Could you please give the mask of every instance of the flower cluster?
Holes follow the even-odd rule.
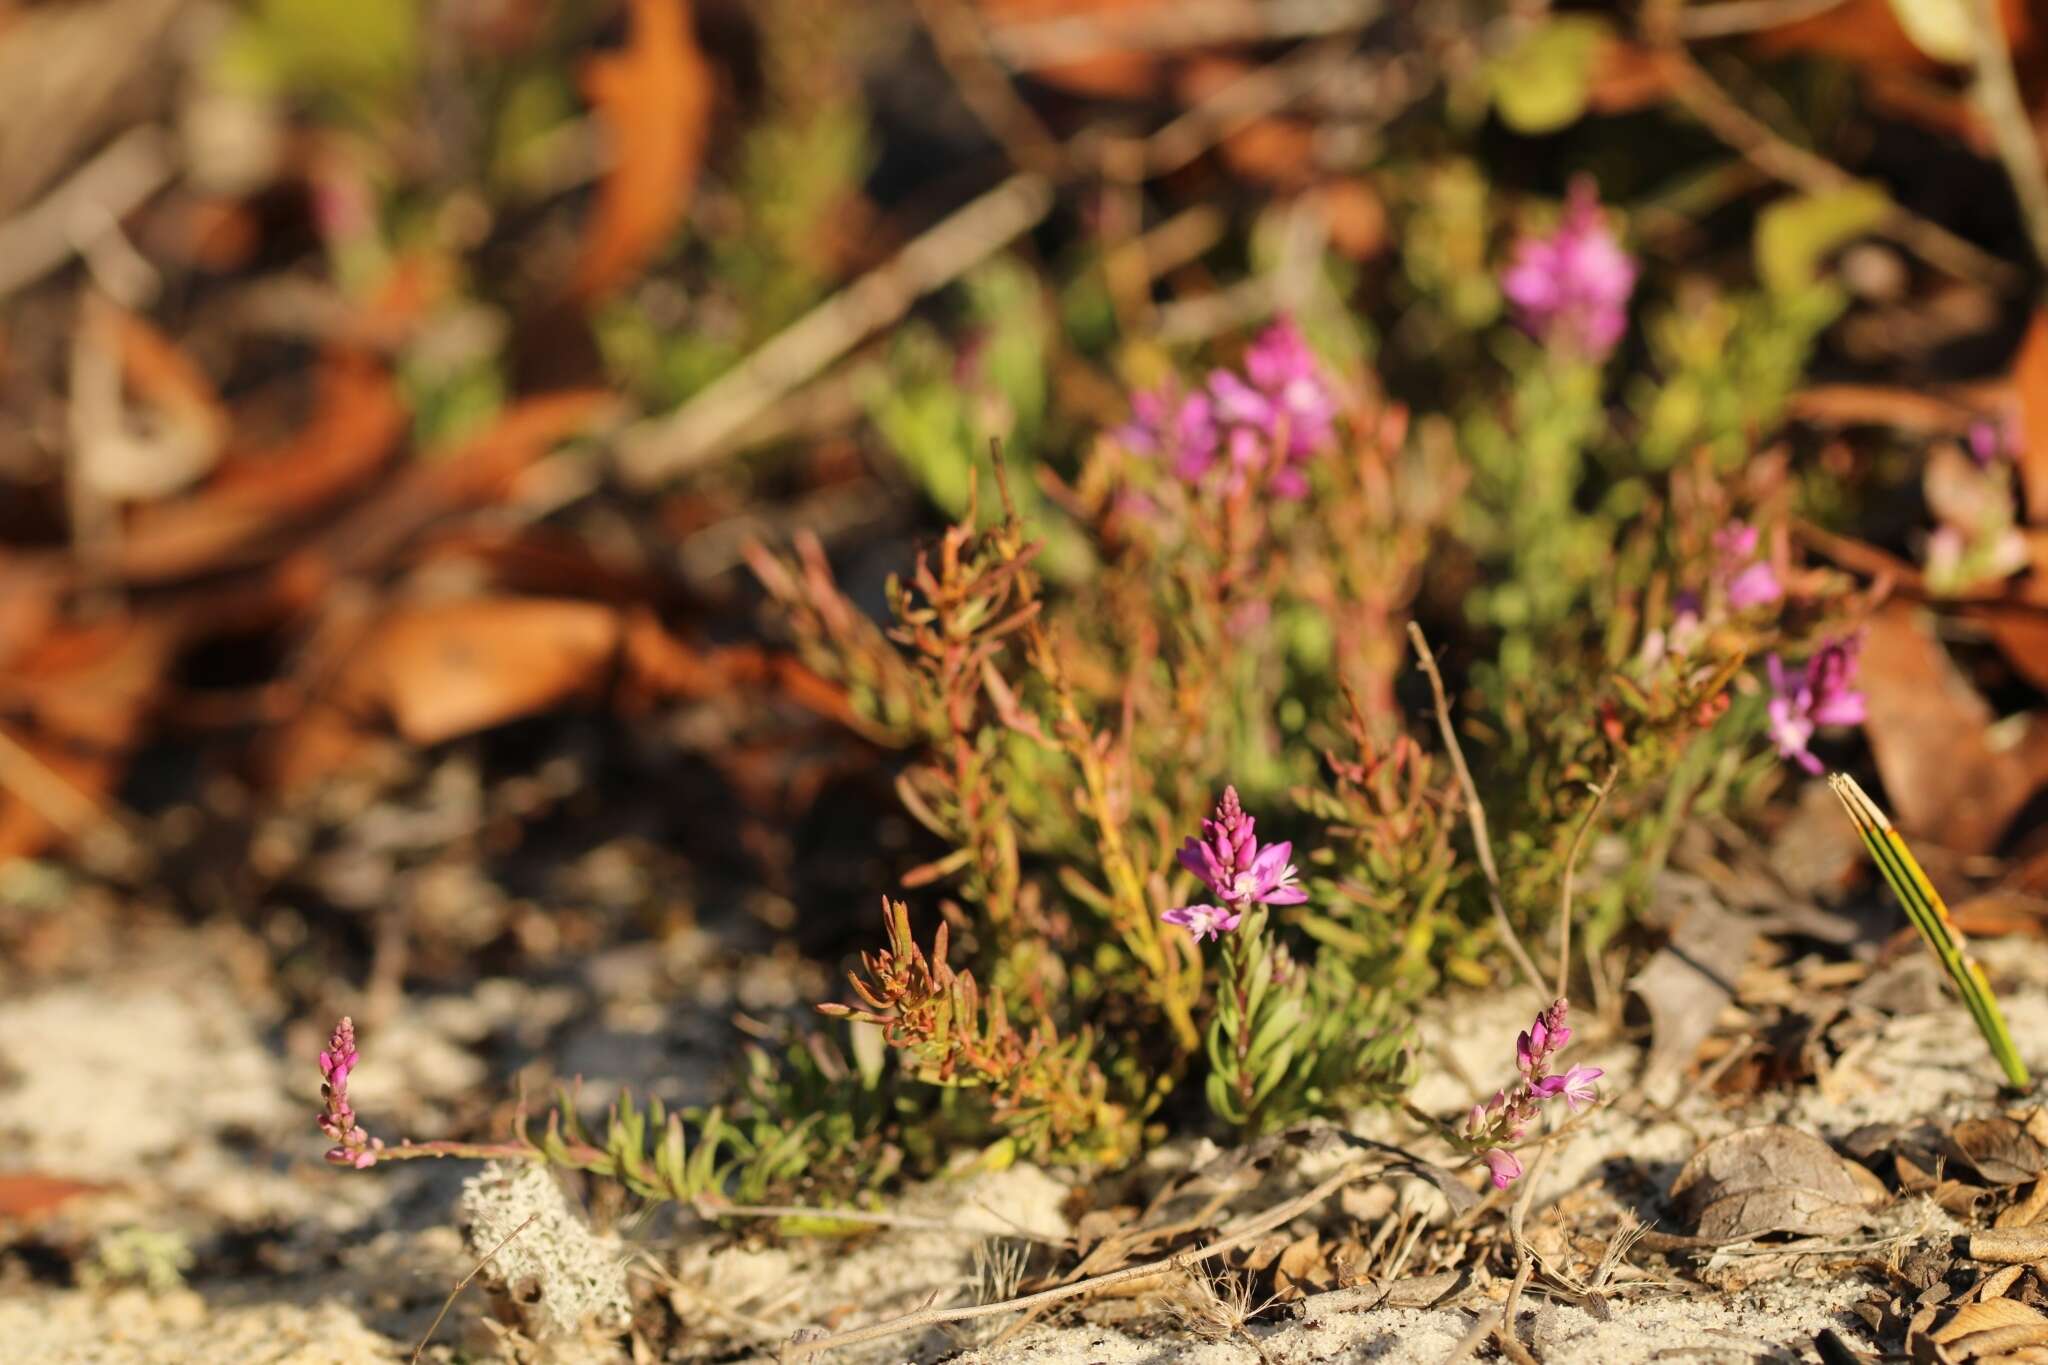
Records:
[[[1926,540],[1924,564],[1928,586],[1937,593],[1958,593],[2000,582],[2030,565],[2032,549],[2020,525],[2009,452],[2003,437],[1996,437],[1986,450],[1981,423],[1970,432],[1968,456],[1952,446],[1938,446],[1924,465],[1922,485],[1927,504],[1938,524]]]
[[[1716,533],[1713,540],[1717,561],[1715,578],[1724,591],[1729,609],[1739,611],[1775,602],[1783,596],[1783,589],[1768,559],[1759,554],[1759,531],[1742,521],[1732,521]]]
[[[1518,1035],[1515,1064],[1522,1078],[1512,1089],[1497,1091],[1488,1103],[1474,1105],[1457,1137],[1479,1156],[1489,1169],[1492,1185],[1504,1189],[1523,1173],[1521,1163],[1507,1145],[1520,1140],[1547,1100],[1562,1099],[1574,1114],[1599,1099],[1594,1082],[1604,1074],[1601,1068],[1576,1066],[1556,1075],[1549,1070],[1553,1059],[1569,1042],[1573,1033],[1568,1024],[1568,1001],[1561,996],[1537,1015],[1530,1029]]]
[[[1859,640],[1849,637],[1828,642],[1808,660],[1803,670],[1789,671],[1775,653],[1768,658],[1766,666],[1773,694],[1768,707],[1770,732],[1781,756],[1796,762],[1816,776],[1824,770],[1808,747],[1818,725],[1859,725],[1866,717],[1866,699],[1855,687]]]
[[[1117,431],[1117,438],[1129,451],[1163,457],[1174,474],[1187,483],[1202,483],[1221,464],[1227,471],[1226,488],[1233,490],[1255,480],[1275,496],[1298,500],[1309,493],[1305,465],[1333,443],[1337,400],[1312,350],[1291,320],[1282,318],[1260,335],[1246,353],[1242,373],[1220,368],[1212,372],[1204,389],[1189,394],[1171,384],[1133,395],[1133,419]]]
[[[373,1165],[384,1148],[383,1140],[370,1137],[358,1122],[348,1095],[349,1077],[358,1060],[352,1020],[344,1016],[335,1027],[326,1050],[319,1054],[324,1107],[318,1119],[320,1129],[336,1145],[325,1154],[329,1162],[362,1169]]]
[[[1542,343],[1590,360],[1604,359],[1627,329],[1627,304],[1637,277],[1637,267],[1604,222],[1595,187],[1588,178],[1575,180],[1562,222],[1549,236],[1527,236],[1518,241],[1500,284],[1519,325]]]
[[[1167,909],[1160,918],[1188,929],[1199,942],[1236,929],[1246,909],[1254,903],[1272,905],[1302,904],[1308,896],[1296,883],[1297,870],[1290,861],[1290,841],[1261,845],[1255,835],[1255,819],[1244,813],[1234,786],[1227,788],[1212,817],[1203,821],[1200,838],[1188,837],[1180,851],[1178,861],[1202,881],[1219,904],[1195,904]]]

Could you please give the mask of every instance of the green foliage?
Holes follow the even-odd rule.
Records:
[[[1755,291],[1728,295],[1701,289],[1651,317],[1646,327],[1659,379],[1641,378],[1631,390],[1631,402],[1644,426],[1637,446],[1643,463],[1664,470],[1695,449],[1706,448],[1718,469],[1733,470],[1750,454],[1757,432],[1774,426],[1803,373],[1817,336],[1839,316],[1844,300],[1838,288],[1824,284],[1786,292]]]
[[[342,7],[323,0],[260,0],[240,17],[220,52],[220,71],[229,82],[264,92],[291,95],[331,104],[339,114],[365,124],[390,115],[392,104],[409,95],[417,80],[420,57],[420,13],[414,0],[358,0]]]
[[[1492,97],[1503,122],[1520,134],[1553,133],[1577,121],[1585,113],[1591,80],[1601,48],[1613,38],[1608,24],[1593,16],[1572,14],[1551,17],[1532,27],[1513,48],[1494,59],[1489,68]]]
[[[1880,225],[1895,209],[1890,197],[1877,185],[1853,184],[1843,188],[1777,199],[1758,216],[1754,247],[1757,274],[1768,290],[1780,295],[1795,295],[1813,288],[1819,280],[1822,260],[1829,254]]]

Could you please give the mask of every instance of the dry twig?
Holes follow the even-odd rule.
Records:
[[[166,186],[176,170],[166,135],[153,126],[142,126],[122,135],[32,206],[0,224],[0,299],[17,291],[64,265],[110,223],[116,223]]]
[[[1431,683],[1439,729],[1451,758],[1462,790],[1478,859],[1487,883],[1491,906],[1497,929],[1527,981],[1540,995],[1543,991],[1543,977],[1514,929],[1506,911],[1497,866],[1494,859],[1484,809],[1453,725],[1445,686],[1427,639],[1419,625],[1411,620],[1408,629],[1420,665]]]
[[[1594,789],[1594,799],[1581,821],[1568,851],[1561,892],[1558,937],[1558,963],[1555,995],[1559,998],[1567,997],[1571,927],[1576,869],[1588,835],[1618,778],[1620,764],[1616,763],[1610,767],[1606,776]]]
[[[1998,0],[1973,0],[1969,13],[1975,75],[1975,99],[1991,127],[1995,146],[2015,191],[2037,260],[2048,266],[2048,173],[2044,173],[2041,145],[2018,88]]]
[[[455,1301],[481,1271],[508,1245],[531,1225],[540,1215],[534,1212],[509,1232],[487,1253],[474,1266],[449,1293],[435,1317],[415,1347],[410,1357],[411,1365],[417,1365],[424,1351]]]
[[[1020,172],[958,210],[910,242],[892,258],[814,308],[668,416],[639,423],[622,434],[618,456],[621,472],[630,483],[642,487],[688,472],[723,454],[736,432],[866,338],[904,316],[917,298],[955,279],[1037,224],[1053,206],[1052,182],[1034,172]]]
[[[1163,1258],[1019,1297],[987,1304],[945,1308],[926,1307],[864,1327],[810,1340],[794,1340],[785,1345],[779,1357],[785,1362],[800,1360],[833,1349],[876,1340],[925,1327],[999,1313],[1025,1311],[1117,1285],[1190,1268],[1254,1240],[1323,1203],[1340,1189],[1380,1169],[1371,1159],[1354,1159],[1310,1190],[1251,1219],[1234,1232],[1199,1247]]]

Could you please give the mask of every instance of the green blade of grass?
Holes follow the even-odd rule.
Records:
[[[1917,931],[1942,964],[1965,1003],[2011,1087],[2021,1091],[2031,1088],[2031,1078],[2015,1047],[1999,1005],[1980,966],[1969,956],[1965,941],[1951,921],[1946,905],[1889,819],[1850,776],[1832,773],[1827,781],[1844,806],[1868,850]]]

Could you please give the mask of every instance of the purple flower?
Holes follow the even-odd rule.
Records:
[[[1716,576],[1725,588],[1729,608],[1739,611],[1777,601],[1784,591],[1768,561],[1758,555],[1759,534],[1756,528],[1735,520],[1714,534],[1713,542],[1719,557]]]
[[[1162,920],[1188,929],[1197,942],[1215,939],[1221,934],[1234,930],[1240,921],[1241,913],[1210,905],[1200,904],[1172,908],[1162,913]]]
[[[1596,361],[1605,357],[1627,329],[1626,307],[1637,277],[1637,267],[1604,223],[1593,181],[1583,177],[1574,181],[1562,222],[1550,236],[1526,236],[1517,242],[1500,286],[1515,311],[1518,324],[1540,341]]]
[[[1233,930],[1251,904],[1285,905],[1303,903],[1308,896],[1295,882],[1297,871],[1290,861],[1291,842],[1261,845],[1255,835],[1255,819],[1244,813],[1234,786],[1227,788],[1212,817],[1202,821],[1201,836],[1186,839],[1177,859],[1203,882],[1222,905],[1192,905],[1172,908],[1161,915],[1165,921],[1185,926],[1200,939]]]
[[[1504,1189],[1523,1174],[1523,1167],[1514,1153],[1502,1148],[1488,1148],[1481,1155],[1481,1159],[1489,1169],[1491,1182],[1496,1189]]]
[[[1781,756],[1795,761],[1815,776],[1824,770],[1808,747],[1819,725],[1856,725],[1866,719],[1866,697],[1855,686],[1858,641],[1852,637],[1828,642],[1809,659],[1803,671],[1790,673],[1775,653],[1765,661],[1773,694],[1768,707],[1770,732]]]
[[[1551,1057],[1569,1042],[1572,1032],[1567,1023],[1569,1003],[1562,996],[1537,1015],[1530,1029],[1521,1033],[1517,1041],[1516,1055],[1517,1069],[1525,1076],[1534,1077],[1542,1075]]]
[[[1970,422],[1965,436],[1969,452],[1979,466],[1986,469],[2017,454],[2019,445],[2018,430],[2008,413],[1995,418],[1979,418]]]
[[[1244,375],[1225,369],[1213,370],[1207,382],[1216,422],[1225,430],[1234,476],[1250,479],[1264,476],[1266,490],[1279,498],[1305,498],[1310,488],[1300,466],[1332,446],[1337,402],[1314,353],[1292,320],[1282,317],[1261,333],[1244,355]]]
[[[1176,476],[1189,483],[1199,481],[1215,463],[1219,440],[1210,397],[1201,391],[1183,394],[1171,383],[1132,395],[1133,418],[1117,430],[1116,439],[1133,453],[1163,456]]]
[[[1531,1085],[1532,1093],[1543,1099],[1563,1097],[1571,1112],[1576,1113],[1599,1097],[1593,1082],[1605,1073],[1601,1068],[1574,1066],[1565,1073],[1544,1077]]]
[[[324,1106],[318,1118],[319,1127],[336,1145],[325,1154],[329,1162],[362,1169],[374,1164],[384,1145],[380,1139],[371,1138],[357,1121],[348,1094],[349,1076],[358,1059],[352,1020],[343,1016],[332,1033],[327,1049],[319,1054]]]

